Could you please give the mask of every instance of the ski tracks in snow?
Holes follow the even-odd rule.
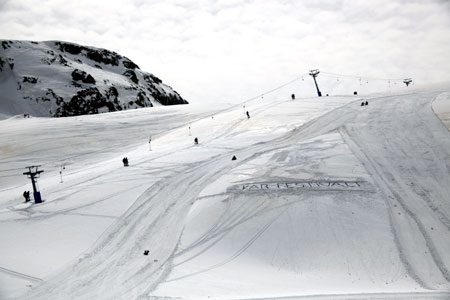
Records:
[[[226,157],[217,157],[202,163],[188,165],[175,176],[158,182],[141,195],[138,199],[119,220],[112,225],[92,249],[85,256],[80,258],[64,271],[31,292],[26,299],[86,299],[94,297],[97,299],[134,299],[146,294],[166,273],[170,268],[170,262],[172,254],[177,245],[183,226],[183,221],[189,210],[190,206],[206,183],[227,171],[222,160],[229,160],[228,154]],[[143,256],[142,252],[146,249],[150,250],[150,256]]]
[[[431,110],[430,101],[434,98],[430,95],[421,95],[421,97],[399,96],[397,101],[383,100],[372,102],[370,109],[357,116],[354,121],[339,128],[340,132],[348,146],[362,162],[384,194],[393,234],[401,259],[409,275],[425,289],[437,289],[448,288],[450,281],[450,262],[449,215],[449,163],[450,151],[449,134]]]
[[[448,289],[450,280],[450,239],[449,230],[450,206],[449,196],[450,145],[449,132],[431,111],[431,93],[417,96],[400,96],[372,99],[369,107],[360,107],[357,101],[336,109],[272,141],[259,143],[237,152],[243,158],[242,163],[262,154],[296,142],[338,130],[347,144],[364,165],[386,197],[386,204],[391,223],[391,227],[402,263],[410,276],[426,289]],[[143,298],[163,280],[167,278],[175,256],[191,252],[186,261],[194,258],[213,245],[234,227],[266,208],[248,210],[233,217],[231,210],[240,209],[229,206],[217,223],[185,249],[180,249],[176,252],[187,214],[192,204],[205,186],[229,171],[234,167],[229,161],[229,152],[204,161],[180,166],[178,174],[160,180],[141,195],[120,219],[116,221],[88,252],[63,271],[29,293],[24,299],[134,299]],[[277,218],[263,226],[238,252],[228,259],[210,268],[225,264],[242,254]],[[150,256],[142,256],[143,249],[150,249]],[[427,265],[423,265],[423,257],[427,257]],[[229,128],[223,134],[229,134]]]

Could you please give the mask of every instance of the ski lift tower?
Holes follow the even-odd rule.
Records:
[[[406,78],[408,79],[404,79],[403,82],[404,84],[405,82],[406,86],[410,86],[408,85],[412,83],[412,79],[410,78]]]
[[[319,97],[323,96],[322,95],[320,91],[317,83],[316,78],[320,72],[318,69],[314,69],[316,70],[311,70],[309,74],[309,75],[313,77],[317,91]]]
[[[31,166],[25,167],[29,170],[28,172],[24,172],[23,175],[27,175],[27,177],[31,179],[33,188],[33,193],[35,201],[35,204],[40,203],[42,203],[42,200],[40,192],[38,187],[36,178],[38,178],[40,177],[40,173],[44,172],[43,170],[39,170],[37,169],[41,166],[39,165],[37,166]]]

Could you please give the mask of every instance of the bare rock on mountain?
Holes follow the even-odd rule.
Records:
[[[0,94],[0,114],[4,115],[27,114],[44,117],[61,117],[108,112],[161,105],[189,104],[178,93],[153,74],[142,71],[139,66],[126,57],[112,51],[60,41],[34,42],[30,41],[8,41],[2,40],[0,50],[0,89],[5,92]]]

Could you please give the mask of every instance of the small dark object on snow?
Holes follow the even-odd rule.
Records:
[[[292,94],[291,96],[292,100],[295,100],[295,94]]]
[[[362,101],[361,106],[364,106],[366,104],[363,102]]]
[[[330,94],[326,94],[327,98],[329,95]]]
[[[250,119],[250,116],[248,111],[246,111],[247,118]]]
[[[149,250],[145,250],[143,254],[146,255],[150,254],[149,253]]]
[[[198,143],[198,138],[196,137],[195,136],[194,143],[195,144],[197,145]]]
[[[355,92],[352,94],[357,95],[357,91],[353,91]]]
[[[368,105],[368,101],[366,101],[365,103],[366,107]]]
[[[122,161],[123,161],[124,167],[130,166],[129,165],[128,158],[126,157],[124,157]]]
[[[237,159],[235,155],[234,157],[233,155],[232,160],[236,160]]]
[[[23,195],[25,199],[25,202],[29,202],[30,200],[30,191],[24,191]]]

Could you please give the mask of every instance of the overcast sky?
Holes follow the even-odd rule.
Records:
[[[0,0],[0,39],[41,40],[61,40],[113,50],[131,59],[145,71],[153,73],[175,89],[190,102],[243,100],[290,80],[314,68],[330,72],[387,78],[400,78],[411,77],[417,82],[450,80],[450,1],[438,0],[262,0],[159,0],[94,0],[63,1],[59,0]]]

